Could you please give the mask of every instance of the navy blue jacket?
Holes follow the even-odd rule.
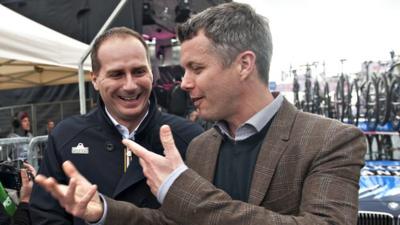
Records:
[[[124,174],[124,147],[121,141],[122,137],[106,114],[104,104],[100,100],[100,106],[85,115],[79,116],[74,116],[64,120],[58,124],[49,136],[47,148],[39,170],[39,174],[54,177],[58,182],[66,184],[68,180],[61,167],[62,163],[68,160],[72,161],[79,171],[92,183],[98,185],[99,192],[114,199],[130,202],[140,207],[158,208],[159,204],[148,187],[137,157],[135,156]],[[170,125],[176,145],[183,157],[189,142],[203,131],[201,126],[179,117],[161,112],[157,108],[154,95],[152,95],[149,113],[136,132],[135,141],[146,148],[158,154],[163,154],[163,148],[159,136],[159,129],[161,125],[166,124]],[[56,200],[38,185],[34,185],[31,201],[31,216],[35,225],[49,224],[53,225],[84,224],[82,220],[74,218],[63,210]],[[89,154],[72,154],[72,148],[76,147],[79,143],[88,148]]]

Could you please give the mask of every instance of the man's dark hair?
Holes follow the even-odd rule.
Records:
[[[108,30],[99,36],[96,40],[94,44],[91,52],[92,72],[96,73],[100,70],[101,66],[100,59],[99,61],[98,55],[98,51],[101,45],[107,40],[114,38],[120,38],[133,37],[137,39],[142,43],[145,48],[148,62],[150,63],[150,58],[148,46],[142,36],[137,32],[128,28],[124,27],[115,27]]]
[[[228,66],[233,62],[237,55],[244,51],[249,50],[255,53],[256,57],[256,66],[261,79],[268,86],[269,72],[273,46],[269,25],[266,18],[256,13],[249,5],[235,2],[231,2],[209,8],[192,17],[184,23],[177,26],[177,35],[180,42],[182,43],[187,40],[191,39],[197,35],[199,31],[204,31],[205,36],[210,39],[214,51],[219,55],[224,66]]]

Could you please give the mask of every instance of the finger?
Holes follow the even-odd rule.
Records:
[[[37,173],[35,168],[31,165],[27,163],[24,163],[24,165],[28,171],[29,172],[34,176],[36,176]]]
[[[72,162],[67,160],[68,161],[65,161],[62,165],[64,171],[66,175],[70,178],[74,177],[78,179],[83,178],[83,177],[76,168],[73,164]]]
[[[44,181],[48,178],[44,176],[39,174],[39,175],[36,176],[34,180],[35,182],[43,187],[44,187]]]
[[[71,178],[68,187],[69,185],[69,187],[66,193],[65,197],[65,201],[66,203],[70,203],[71,204],[75,202],[75,193],[77,185],[76,179],[75,178]]]
[[[75,216],[77,217],[84,218],[87,220],[89,218],[85,218],[85,215],[87,211],[91,211],[87,208],[89,208],[89,204],[94,196],[97,192],[97,185],[91,185],[90,189],[88,191],[74,206],[69,208],[70,213]],[[98,200],[99,203],[100,201],[100,199],[97,194]],[[96,221],[98,220],[97,218]]]
[[[141,158],[146,161],[147,161],[153,157],[158,156],[158,155],[154,153],[149,151],[145,148],[129,139],[124,139],[122,142],[125,146],[137,156],[140,158]]]
[[[21,174],[22,186],[28,186],[29,184],[29,178],[27,172],[27,170],[25,169],[21,169],[20,174]]]
[[[61,193],[61,195],[66,192],[66,188],[62,186],[66,186],[64,185],[60,185],[56,182],[54,178],[48,178],[40,174],[35,177],[35,182],[41,186],[47,191],[51,193],[52,192],[55,190]]]
[[[38,175],[35,179],[39,185],[43,186],[47,192],[49,192],[52,196],[60,201],[62,201],[66,192],[64,189],[64,191],[60,188],[61,184],[60,186],[55,179],[51,177],[49,178],[45,178],[44,176],[40,175]],[[42,178],[43,176],[43,180]]]
[[[82,198],[79,202],[78,205],[78,207],[82,209],[86,209],[87,207],[87,206],[91,200],[97,192],[97,185],[92,185],[89,190]]]
[[[36,176],[34,180],[35,182],[47,190],[47,185],[48,187],[49,183],[45,181],[48,179],[47,177],[40,174]]]
[[[172,133],[170,127],[167,125],[163,125],[160,129],[160,139],[162,144],[164,148],[164,153],[165,155],[169,155],[179,154],[175,145]]]

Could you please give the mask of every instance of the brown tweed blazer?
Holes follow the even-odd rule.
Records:
[[[212,185],[213,178],[222,137],[215,129],[211,129],[193,140],[188,149],[187,158],[187,164],[190,168],[181,175],[172,185],[161,208],[157,210],[141,209],[130,204],[107,199],[108,209],[106,224],[153,224],[244,225],[257,224],[280,225],[329,225],[346,225],[357,224],[358,195],[358,185],[360,170],[364,162],[363,158],[366,150],[366,142],[364,136],[356,127],[344,124],[337,121],[298,111],[295,107],[285,100],[272,123],[260,150],[253,175],[248,203],[232,200],[229,195]]]

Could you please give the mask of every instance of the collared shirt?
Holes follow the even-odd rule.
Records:
[[[135,134],[137,130],[141,124],[147,116],[149,112],[149,110],[146,111],[146,113],[137,126],[130,134],[129,131],[127,127],[119,123],[118,122],[109,112],[107,109],[107,107],[105,107],[105,110],[107,115],[110,119],[111,121],[117,129],[124,139],[128,139],[135,140]],[[105,223],[105,219],[108,211],[108,208],[107,201],[105,201],[104,197],[100,192],[99,194],[100,198],[103,204],[103,210],[104,208],[103,214],[101,218],[98,222],[94,223],[85,222],[88,224],[91,225],[102,225]]]
[[[130,133],[127,127],[119,123],[118,122],[109,112],[107,109],[107,107],[105,107],[105,110],[107,115],[124,139],[128,139],[135,140],[135,134],[137,130],[141,124],[147,116],[149,112],[149,110],[147,110],[145,115],[144,116],[140,121],[136,128]],[[149,103],[150,105],[150,102]]]
[[[220,130],[221,132],[232,140],[238,141],[243,140],[261,131],[261,130],[271,119],[276,113],[279,109],[283,101],[283,95],[278,95],[271,103],[266,106],[260,111],[258,112],[248,120],[237,128],[235,137],[232,137],[229,132],[229,129],[225,121],[219,121],[215,124]]]
[[[237,129],[235,138],[232,138],[229,134],[228,128],[225,123],[221,121],[217,122],[216,126],[220,128],[223,133],[233,140],[243,140],[261,131],[264,126],[272,119],[277,112],[281,106],[283,101],[283,95],[278,95],[271,103],[266,106],[260,111],[253,116]],[[182,166],[182,165],[174,170],[161,185],[157,193],[157,198],[161,205],[169,189],[175,180],[186,170],[187,170],[187,166]]]

